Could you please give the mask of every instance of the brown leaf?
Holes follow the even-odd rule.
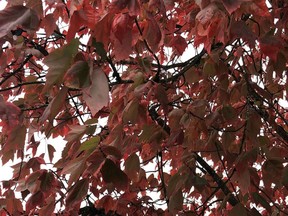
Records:
[[[128,183],[128,178],[126,174],[111,160],[107,158],[104,164],[101,168],[102,177],[106,183],[113,183],[117,189],[118,188],[120,190],[124,190],[127,188],[129,181]]]

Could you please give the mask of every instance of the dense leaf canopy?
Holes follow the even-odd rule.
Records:
[[[13,164],[13,177],[2,182],[0,202],[0,215],[173,215],[288,215],[288,112],[287,103],[288,21],[288,2],[283,0],[68,0],[9,0],[6,8],[0,12],[0,43],[2,48],[0,54],[0,117],[1,121],[0,152],[2,164]],[[47,138],[64,137],[63,143]],[[59,160],[54,158],[57,153],[62,155]]]

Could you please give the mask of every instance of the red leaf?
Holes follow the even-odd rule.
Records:
[[[87,194],[88,189],[89,185],[89,181],[86,177],[85,179],[82,179],[76,182],[75,184],[69,192],[66,198],[66,204],[68,208],[69,209],[73,208],[73,207],[81,202]]]
[[[255,46],[255,42],[257,37],[256,36],[246,24],[245,22],[240,20],[241,21],[237,21],[232,24],[231,27],[230,31],[231,35],[234,39],[239,38],[243,38],[245,42],[246,40],[250,46],[253,47]]]
[[[68,31],[66,37],[67,42],[69,42],[74,38],[76,34],[82,26],[86,23],[84,19],[83,18],[83,11],[75,11],[72,16],[70,20],[70,23]]]
[[[150,16],[146,21],[144,24],[143,38],[146,39],[149,45],[153,52],[157,52],[162,42],[162,33],[160,28],[157,22],[154,18],[155,17]]]
[[[104,46],[105,51],[106,50],[108,49],[108,45],[110,41],[110,33],[114,16],[114,14],[110,13],[108,13],[97,22],[99,23],[96,23],[94,31],[94,35],[96,40],[96,42],[102,42]]]
[[[186,41],[182,36],[178,35],[174,37],[173,38],[171,42],[170,41],[170,46],[175,49],[177,55],[182,55],[185,50],[187,47],[187,43]]]
[[[48,154],[50,162],[52,162],[54,155],[55,151],[56,151],[54,147],[52,145],[48,144],[47,146],[48,150]]]
[[[45,199],[44,195],[42,191],[38,191],[29,198],[26,204],[26,211],[29,212],[33,209],[35,209],[37,205],[38,206],[42,205],[44,203]]]
[[[283,42],[278,39],[279,38],[272,35],[268,34],[267,34],[259,39],[260,44],[260,48],[263,53],[267,56],[270,57],[275,63],[277,60],[278,53],[283,47]]]
[[[120,60],[128,58],[129,56],[132,52],[132,36],[133,18],[127,14],[118,14],[114,19],[112,26],[111,33],[111,39],[114,45],[114,50],[116,59]]]

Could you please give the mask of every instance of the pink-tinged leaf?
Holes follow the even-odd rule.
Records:
[[[208,25],[211,21],[211,20],[217,12],[219,9],[216,4],[212,3],[210,4],[199,12],[196,17],[196,20],[204,27]],[[202,36],[207,34],[203,34],[201,31],[197,33]]]
[[[68,185],[71,185],[72,183],[77,181],[80,176],[83,172],[85,168],[85,159],[81,158],[83,157],[79,157],[75,159],[70,161],[67,165],[65,165],[61,173],[62,174],[70,174],[69,181],[68,180]]]
[[[84,15],[80,13],[82,12],[83,14],[83,11],[75,11],[72,16],[70,20],[70,23],[69,28],[66,37],[67,42],[69,42],[74,38],[76,34],[82,26],[84,23],[85,25],[85,21],[83,18]]]
[[[223,4],[226,10],[227,10],[229,14],[231,14],[239,8],[240,8],[241,4],[244,2],[251,1],[249,0],[223,0]]]
[[[108,81],[104,73],[101,69],[101,68],[96,67],[94,70],[90,70],[90,75],[91,85],[83,90],[83,98],[90,110],[92,114],[93,115],[94,115],[105,106],[107,106],[109,101],[109,90]]]
[[[103,179],[106,183],[113,183],[115,187],[119,189],[120,190],[124,190],[127,188],[128,184],[128,178],[126,174],[111,160],[107,158],[104,164],[101,168],[101,171]]]
[[[34,209],[38,206],[42,205],[44,203],[45,199],[44,195],[42,191],[38,191],[29,198],[26,204],[26,211],[29,212],[33,209]]]
[[[21,5],[16,5],[18,6],[13,6],[3,9],[5,10],[0,11],[0,38],[6,36],[10,31],[15,29],[20,26],[24,29],[29,31],[33,31],[37,30],[39,23],[39,19],[35,11],[26,7]]]
[[[131,16],[137,16],[140,12],[140,5],[138,0],[129,0],[128,5],[128,9],[130,17]]]
[[[48,147],[48,154],[50,162],[52,162],[53,158],[54,158],[54,154],[56,150],[55,149],[51,144],[48,144],[47,149]]]
[[[12,103],[3,101],[3,99],[1,99],[0,102],[0,118],[3,122],[2,124],[3,128],[2,132],[9,132],[14,129],[16,128],[19,123],[19,116],[21,109]]]
[[[113,20],[114,16],[115,15],[111,13],[107,13],[101,20],[96,23],[94,33],[95,38],[97,42],[102,42],[104,46],[105,51],[106,50],[108,49],[108,45],[110,42],[110,33]]]
[[[144,24],[143,38],[146,39],[149,45],[153,52],[157,52],[158,49],[162,43],[162,33],[160,28],[156,20],[151,16],[146,20],[146,21]]]
[[[69,142],[73,142],[79,140],[83,135],[87,129],[87,126],[85,125],[70,125],[69,128],[71,129],[67,135],[65,136],[65,140]]]
[[[84,198],[87,194],[89,185],[89,181],[86,177],[85,179],[82,179],[76,182],[75,184],[69,192],[66,199],[66,203],[67,207],[71,209],[72,208],[76,205],[80,203]]]
[[[9,135],[5,145],[3,149],[4,151],[15,150],[13,151],[19,150],[23,150],[24,148],[25,141],[26,135],[26,127],[23,125],[19,125],[14,128],[13,129]]]
[[[42,123],[47,120],[48,120],[52,123],[54,120],[54,119],[59,113],[64,104],[68,90],[68,88],[66,87],[62,87],[62,88],[59,92],[53,99],[46,108],[43,114],[40,119],[40,123]]]
[[[89,66],[87,62],[83,61],[77,61],[72,65],[66,73],[64,77],[64,85],[70,88],[81,89],[89,86],[91,81],[90,82],[89,71]]]
[[[43,62],[49,67],[48,72],[46,76],[46,83],[43,92],[45,92],[49,91],[52,86],[56,84],[60,84],[63,80],[64,75],[71,65],[73,60],[77,53],[78,49],[79,43],[78,39],[73,39],[70,43],[56,50],[51,53],[45,58]]]
[[[181,190],[179,190],[173,194],[170,198],[169,200],[169,204],[168,209],[169,207],[169,212],[170,212],[174,215],[176,215],[179,211],[183,210],[183,195]]]
[[[129,16],[128,14],[124,14],[120,13],[121,14],[116,15],[113,22],[111,32],[111,39],[114,45],[114,50],[116,59],[120,60],[128,58],[129,56],[132,52],[132,29],[134,20],[133,17]]]

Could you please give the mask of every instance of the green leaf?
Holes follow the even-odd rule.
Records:
[[[128,178],[126,174],[111,160],[110,159],[106,159],[104,164],[101,168],[102,177],[106,183],[113,183],[117,189],[118,188],[120,190],[124,190],[127,188],[128,184]]]
[[[44,59],[43,63],[47,65],[49,67],[48,72],[46,76],[46,83],[43,92],[46,92],[50,90],[53,85],[61,83],[66,72],[70,67],[76,54],[77,54],[79,44],[79,40],[77,39],[73,39],[70,43],[54,51],[48,56]]]
[[[203,68],[203,74],[210,77],[211,76],[212,76],[216,75],[217,71],[216,72],[216,67],[214,62],[211,61],[213,60],[209,60],[205,61]]]
[[[85,179],[82,179],[76,182],[75,184],[69,192],[66,199],[66,204],[68,208],[73,208],[73,207],[81,202],[87,194],[89,186],[89,181],[86,177]]]
[[[94,137],[93,137],[86,141],[82,143],[79,149],[79,151],[88,151],[95,150],[98,145],[100,141],[100,137],[98,136]]]
[[[102,60],[106,60],[107,58],[107,53],[102,42],[97,42],[94,37],[92,40],[92,46],[94,46],[97,54],[101,57]]]

